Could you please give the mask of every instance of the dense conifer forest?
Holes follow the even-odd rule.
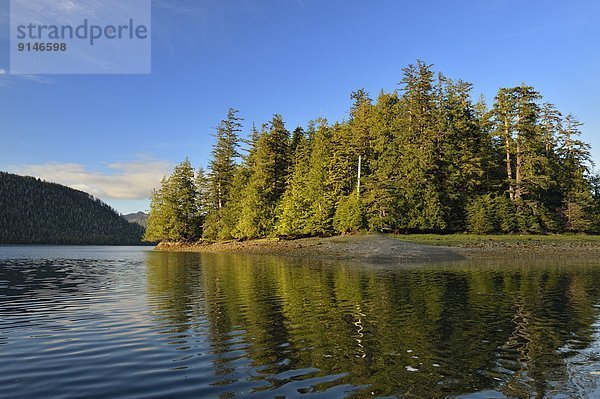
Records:
[[[598,233],[600,229],[600,177],[593,173],[589,145],[580,140],[581,124],[574,115],[562,113],[534,88],[525,84],[500,89],[490,106],[482,99],[475,101],[471,98],[472,84],[461,80],[453,80],[433,71],[431,66],[420,61],[404,69],[398,89],[391,92],[381,91],[374,99],[363,89],[353,92],[348,120],[332,123],[321,117],[289,133],[280,114],[259,129],[253,126],[248,138],[242,138],[242,120],[233,108],[219,125],[208,172],[201,168],[195,171],[186,158],[153,194],[146,239],[174,241],[245,239],[273,236],[295,237],[329,235],[361,230],[396,232],[553,233],[564,232]]]
[[[106,204],[86,193],[57,184],[45,182],[38,179],[0,172],[0,244],[40,244],[113,245],[133,245],[140,244],[144,231],[143,227],[129,223]]]

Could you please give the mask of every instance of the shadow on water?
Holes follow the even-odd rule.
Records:
[[[147,254],[148,305],[166,339],[183,351],[182,356],[210,356],[211,394],[221,397],[333,397],[462,397],[477,398],[500,397],[575,397],[588,395],[598,386],[594,368],[598,359],[598,307],[600,303],[600,266],[597,261],[521,263],[500,260],[408,267],[375,267],[325,263],[320,261],[237,255],[164,253]]]

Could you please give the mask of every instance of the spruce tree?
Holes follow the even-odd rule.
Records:
[[[143,239],[150,242],[167,241],[170,239],[169,234],[170,226],[173,215],[173,210],[170,203],[166,203],[165,196],[169,182],[166,176],[161,179],[160,187],[152,192],[151,197],[150,210],[147,221],[147,228]]]
[[[518,201],[528,194],[535,195],[538,190],[546,188],[548,183],[548,177],[544,169],[541,164],[543,161],[542,151],[544,144],[543,138],[539,133],[538,125],[539,111],[539,107],[536,101],[541,98],[540,94],[532,87],[524,84],[513,89],[514,95],[517,119],[515,126],[515,200]]]
[[[368,124],[371,140],[369,156],[366,160],[369,172],[364,179],[364,191],[362,198],[365,210],[368,229],[374,231],[389,231],[407,227],[404,187],[406,181],[402,179],[403,167],[403,150],[404,132],[401,128],[400,121],[400,101],[396,93],[386,93],[382,92],[373,106]]]
[[[199,167],[196,173],[195,180],[196,193],[197,195],[196,200],[196,204],[198,212],[202,215],[206,215],[212,208],[211,197],[210,198],[211,190],[211,183],[209,177],[203,168]]]
[[[197,205],[197,193],[195,183],[195,177],[194,170],[187,158],[182,163],[176,166],[170,178],[170,188],[168,200],[174,202],[175,224],[172,235],[177,241],[182,240],[187,241],[197,239],[201,235],[200,214]]]
[[[194,171],[188,159],[176,166],[171,176],[162,179],[161,187],[153,193],[151,200],[151,206],[145,238],[148,241],[189,241],[198,239],[201,234],[201,214],[198,209]]]
[[[240,238],[253,238],[265,236],[272,234],[275,224],[275,211],[279,201],[285,190],[289,164],[289,133],[285,128],[281,115],[275,115],[267,128],[263,130],[251,151],[251,155],[249,159],[250,175],[241,206],[241,214],[236,227],[236,235]]]
[[[401,144],[403,185],[402,190],[405,200],[405,205],[407,213],[406,228],[413,230],[443,230],[447,227],[446,210],[443,204],[441,184],[443,179],[443,171],[440,166],[440,144],[442,140],[442,132],[436,126],[436,111],[433,73],[431,66],[419,61],[416,66],[412,65],[404,69],[404,76],[402,80],[402,125],[403,135]]]
[[[505,169],[505,182],[506,190],[511,201],[515,201],[515,181],[513,169],[514,169],[514,133],[516,121],[516,112],[514,104],[514,92],[506,88],[501,88],[496,96],[492,111],[495,124],[495,132],[503,149],[503,154]]]
[[[305,140],[299,145],[293,158],[293,168],[279,210],[279,215],[276,233],[282,235],[300,236],[313,235],[326,235],[333,232],[333,219],[337,198],[330,185],[332,180],[329,172],[331,164],[332,152],[331,138],[332,130],[324,119],[318,119],[309,123]]]
[[[199,167],[196,173],[195,179],[196,197],[196,206],[198,214],[197,220],[203,232],[207,216],[212,211],[211,192],[211,183],[209,177],[203,168]]]
[[[214,232],[214,239],[219,240],[225,240],[235,238],[244,237],[237,228],[240,218],[242,217],[243,207],[250,177],[250,168],[245,163],[236,168],[236,170],[229,194],[227,204],[219,213],[219,221]]]
[[[306,235],[306,228],[308,221],[310,209],[312,201],[308,194],[309,178],[311,170],[310,160],[311,156],[311,141],[304,134],[304,130],[297,128],[294,133],[291,146],[293,149],[291,163],[292,167],[287,187],[278,210],[278,222],[275,231],[277,235],[288,236],[299,236]],[[301,131],[302,135],[297,134]]]
[[[210,165],[211,196],[213,203],[213,208],[218,210],[223,208],[226,204],[232,182],[235,172],[236,160],[240,155],[238,151],[240,142],[239,134],[241,131],[241,118],[237,117],[238,110],[230,108],[226,119],[222,120],[216,130],[216,142],[213,149]]]
[[[465,214],[464,210],[468,202],[481,192],[485,182],[484,177],[492,156],[492,141],[486,130],[481,129],[476,110],[471,99],[472,84],[462,81],[454,82],[440,74],[438,80],[438,87],[435,112],[437,129],[440,133],[436,147],[438,170],[438,178],[437,185],[444,208],[446,225],[447,229],[456,231],[465,229]]]
[[[570,113],[564,120],[558,134],[558,147],[557,151],[560,158],[562,175],[560,180],[564,194],[563,209],[567,230],[584,232],[593,230],[594,222],[594,201],[591,186],[591,181],[587,177],[591,160],[590,146],[579,139],[582,124]]]
[[[309,162],[310,168],[307,177],[307,181],[306,190],[304,196],[309,204],[308,214],[306,224],[304,228],[304,234],[313,235],[325,235],[331,233],[333,229],[333,217],[337,199],[329,185],[330,181],[329,168],[332,155],[332,147],[331,143],[332,135],[332,129],[325,119],[318,119],[311,131],[311,149]]]

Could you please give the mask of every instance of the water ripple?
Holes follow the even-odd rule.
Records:
[[[45,249],[20,247],[4,256],[0,247],[0,384],[6,397],[95,398],[346,398],[412,398],[599,397],[600,363],[600,264],[569,264],[565,261],[536,265],[509,263],[436,265],[424,267],[373,267],[234,255],[146,253],[140,249],[58,247]]]

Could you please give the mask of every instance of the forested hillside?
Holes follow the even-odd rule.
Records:
[[[135,245],[140,243],[144,230],[141,226],[129,223],[106,204],[86,193],[57,184],[45,182],[38,179],[0,172],[0,244],[85,244],[108,245]]]
[[[409,232],[546,233],[571,231],[592,233],[600,231],[600,178],[592,172],[589,145],[579,139],[582,124],[571,114],[563,115],[554,105],[543,100],[540,93],[527,84],[500,89],[491,105],[471,99],[472,84],[460,80],[455,81],[434,72],[429,65],[419,62],[404,69],[399,88],[391,92],[381,91],[374,100],[365,90],[354,91],[348,120],[331,123],[321,117],[289,133],[281,116],[277,115],[259,130],[253,127],[248,139],[241,138],[242,126],[237,110],[232,109],[216,130],[216,141],[207,173],[201,169],[195,172],[187,160],[180,164],[153,195],[146,236],[147,240],[209,240],[244,239],[271,236],[298,236],[327,235],[358,230]]]
[[[147,225],[147,219],[148,215],[145,213],[140,211],[136,213],[132,213],[123,215],[123,216],[127,221],[131,223],[135,223],[145,228]]]

